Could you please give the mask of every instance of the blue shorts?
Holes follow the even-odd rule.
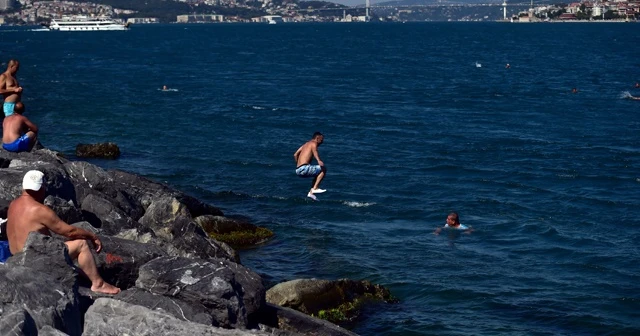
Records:
[[[308,165],[303,165],[297,168],[296,169],[296,174],[300,177],[313,177],[317,176],[321,173],[322,169],[320,165],[312,165],[306,164]]]
[[[7,144],[3,143],[2,147],[6,150],[8,151],[15,152],[20,152],[29,151],[30,147],[30,138],[26,135],[28,134],[24,134],[13,142],[9,144]]]
[[[3,109],[5,116],[9,116],[13,114],[16,103],[14,102],[4,102]]]
[[[4,263],[12,254],[11,254],[9,246],[8,241],[0,241],[0,263]]]

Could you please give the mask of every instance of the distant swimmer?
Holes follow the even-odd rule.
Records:
[[[482,64],[481,64],[477,62],[476,61],[475,65],[477,68],[481,68],[482,66]]]
[[[510,65],[508,62],[505,67],[507,69],[511,68],[510,67]]]
[[[19,69],[19,63],[16,59],[11,59],[8,63],[6,71],[0,75],[0,94],[2,94],[4,98],[4,103],[3,108],[5,116],[13,114],[16,102],[21,101],[22,88],[19,84],[16,78],[16,74]]]
[[[640,83],[636,82],[635,84],[635,88],[640,88]]]
[[[163,91],[167,91],[168,89],[166,85],[165,84],[162,88]]]
[[[571,93],[575,93],[574,94],[578,92],[577,88],[572,88]]]
[[[456,230],[460,230],[467,234],[472,233],[473,229],[460,223],[458,214],[456,212],[452,212],[447,216],[446,223],[442,228],[437,228],[434,232],[434,234],[438,235],[445,229]]]
[[[323,142],[324,137],[322,133],[318,132],[315,132],[311,140],[302,145],[293,155],[297,165],[296,172],[297,175],[304,178],[313,177],[312,186],[307,196],[313,200],[317,200],[317,198],[314,194],[322,193],[327,190],[319,189],[319,185],[326,174],[326,168],[318,153],[318,148]],[[318,164],[314,165],[311,164],[312,158],[315,158]]]

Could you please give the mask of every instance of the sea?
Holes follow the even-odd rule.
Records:
[[[267,288],[284,281],[304,278],[365,280],[387,287],[399,303],[365,306],[360,317],[345,326],[359,335],[640,335],[640,101],[626,99],[630,95],[640,96],[640,33],[639,23],[547,23],[535,24],[427,22],[423,23],[353,23],[137,25],[124,32],[50,32],[31,27],[0,27],[0,58],[3,70],[11,57],[21,61],[18,76],[28,117],[40,127],[40,141],[73,160],[77,143],[116,142],[123,154],[118,160],[90,160],[103,168],[126,170],[172,186],[221,208],[226,215],[241,217],[275,232],[273,240],[240,252],[242,263],[262,276]],[[306,197],[312,181],[295,176],[294,152],[318,130],[326,136],[318,152],[328,170],[317,203]],[[470,233],[445,231],[434,235],[451,211],[459,214],[461,223],[474,228]]]

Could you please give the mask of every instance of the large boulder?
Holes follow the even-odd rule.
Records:
[[[319,336],[356,336],[358,335],[327,321],[310,316],[290,308],[283,307],[267,303],[263,308],[260,315],[262,324],[275,327],[279,330],[286,331],[296,334]]]
[[[174,238],[171,232],[172,227],[175,222],[179,220],[189,220],[191,216],[186,206],[173,197],[165,197],[156,198],[147,208],[144,215],[139,220],[140,224],[151,229],[159,236],[164,238],[169,241]]]
[[[195,307],[206,307],[211,315],[216,326],[246,328],[252,324],[248,316],[257,312],[264,303],[264,296],[265,290],[261,279],[257,274],[243,266],[224,259],[211,259],[211,262],[177,257],[166,258],[162,257],[153,260],[141,267],[136,286],[149,292],[177,298],[186,302]]]
[[[90,144],[77,144],[75,152],[77,157],[84,158],[94,158],[117,159],[120,155],[120,150],[116,143],[109,142],[104,143]]]
[[[38,335],[38,329],[35,321],[28,311],[18,304],[0,304],[0,335],[25,336],[34,335]],[[0,267],[0,274],[2,274],[2,270]]]
[[[207,307],[200,305],[192,305],[175,297],[152,293],[145,290],[134,287],[117,294],[114,298],[122,301],[146,307],[155,310],[161,310],[170,315],[178,319],[191,322],[203,324],[210,326],[216,324]]]
[[[77,293],[77,273],[70,260],[63,242],[51,237],[32,232],[28,237],[23,251],[9,258],[4,266],[0,265],[0,310],[4,310],[3,306],[12,305],[25,308],[39,329],[47,325],[71,335],[80,335],[82,331],[81,319],[82,320]],[[25,322],[29,319],[25,316]]]
[[[359,311],[362,305],[371,300],[392,303],[396,301],[387,289],[379,285],[374,285],[367,281],[357,281],[346,279],[334,280],[336,281],[313,279],[297,279],[276,285],[267,291],[266,301],[273,304],[294,309],[309,315],[315,315],[336,323],[353,319],[359,315]]]
[[[257,330],[231,330],[180,320],[160,310],[152,310],[148,308],[112,299],[100,298],[90,307],[85,316],[85,327],[83,336],[115,336],[128,335],[145,336],[168,335],[201,336],[228,336],[271,335]]]
[[[50,195],[45,198],[43,203],[50,208],[57,214],[60,219],[69,224],[84,221],[82,210],[76,206],[72,200],[65,200],[56,196]]]
[[[273,232],[265,228],[257,226],[246,221],[236,219],[222,216],[206,215],[195,217],[194,221],[199,224],[208,235],[218,241],[224,242],[233,246],[240,247],[255,245],[262,243],[266,241],[273,236]]]
[[[216,207],[202,202],[196,198],[162,184],[158,183],[137,175],[118,170],[111,170],[109,174],[113,180],[133,194],[137,199],[141,201],[144,208],[148,207],[156,198],[163,196],[168,196],[176,198],[179,202],[185,205],[193,217],[204,215],[215,215],[222,216],[223,212]]]
[[[140,227],[140,225],[129,217],[121,210],[118,208],[108,199],[95,194],[90,194],[82,200],[81,208],[86,219],[88,221],[94,226],[103,230],[105,234],[114,235],[120,232],[120,231]]]
[[[155,244],[145,244],[130,240],[114,237],[100,235],[99,238],[102,242],[103,248],[102,252],[96,255],[96,263],[102,277],[106,281],[122,289],[126,289],[134,286],[139,274],[139,270],[141,266],[154,259],[160,257],[167,256],[167,252]]]

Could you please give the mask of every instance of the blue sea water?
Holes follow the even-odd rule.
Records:
[[[72,157],[76,144],[115,141],[124,153],[118,161],[92,161],[104,167],[132,171],[176,187],[222,208],[229,215],[241,215],[275,232],[275,238],[262,246],[240,253],[243,263],[262,275],[268,285],[297,278],[366,279],[386,286],[401,301],[397,304],[372,306],[349,328],[363,335],[640,335],[640,172],[640,102],[622,98],[628,93],[640,96],[633,86],[640,78],[638,24],[407,23],[403,24],[163,25],[134,27],[128,32],[58,33],[1,27],[0,60],[20,59],[19,79],[28,116],[41,127],[41,142]],[[296,177],[292,153],[317,130],[326,135],[319,152],[328,169],[319,203],[305,198],[311,181]],[[459,212],[462,222],[476,230],[468,235],[433,234],[451,210]],[[164,84],[175,91],[159,91]]]

